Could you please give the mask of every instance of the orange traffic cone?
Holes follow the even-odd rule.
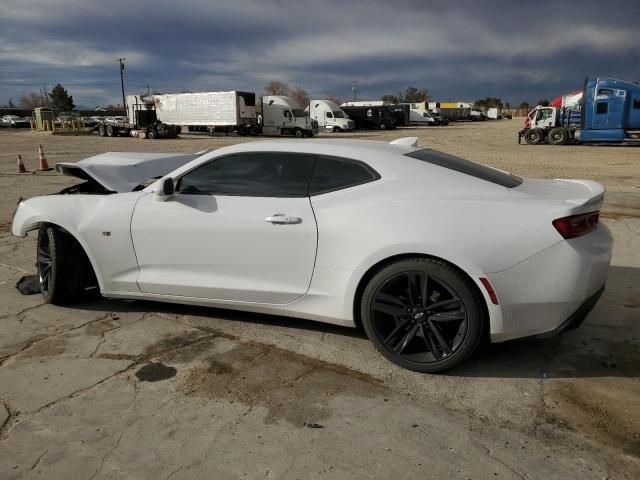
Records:
[[[39,145],[39,166],[38,171],[48,171],[53,170],[53,169],[49,167],[46,159],[42,145]]]
[[[20,154],[18,154],[18,173],[28,173],[28,172],[25,167],[23,160]]]

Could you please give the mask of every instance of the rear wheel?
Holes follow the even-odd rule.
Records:
[[[106,128],[106,135],[109,137],[114,137],[114,130],[113,126],[109,125]]]
[[[237,130],[237,134],[240,136],[246,136],[248,131],[246,126],[242,125],[240,126],[239,126]]]
[[[304,132],[300,129],[296,129],[294,133],[295,137],[298,138],[302,138],[304,136]]]
[[[526,143],[532,145],[537,145],[541,143],[544,138],[544,131],[538,128],[528,129],[524,136]]]
[[[383,130],[387,129],[387,127],[385,123],[381,123],[379,127],[382,131]]]
[[[560,127],[557,127],[550,130],[547,139],[549,144],[554,145],[562,145],[566,143],[569,137],[568,131],[564,128]]]
[[[37,265],[41,288],[41,292],[46,303],[50,303],[58,305],[65,305],[79,302],[85,299],[93,293],[98,293],[97,281],[90,263],[83,249],[73,237],[52,225],[43,225],[39,231],[37,245]]]
[[[101,124],[100,126],[99,124],[98,131],[100,136],[105,137],[106,135],[106,130],[105,125]]]
[[[479,344],[482,334],[485,314],[482,299],[470,280],[451,265],[435,259],[415,258],[392,263],[374,275],[364,290],[361,306],[363,325],[368,336],[374,345],[386,358],[400,366],[414,371],[430,373],[443,371],[458,364],[470,356]]]

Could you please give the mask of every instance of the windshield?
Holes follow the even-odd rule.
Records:
[[[299,109],[292,109],[292,114],[293,112],[294,117],[298,118],[306,116],[303,110]]]
[[[333,114],[335,118],[345,118],[344,116],[344,112],[340,111],[333,111]]]

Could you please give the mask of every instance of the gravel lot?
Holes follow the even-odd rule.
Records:
[[[163,151],[192,152],[242,142],[247,138],[185,135],[175,140],[59,136],[0,129],[0,478],[141,478],[357,478],[416,478],[640,479],[640,149],[631,147],[536,146],[516,145],[520,119],[334,136],[387,140],[405,136],[418,136],[421,144],[535,178],[593,178],[608,187],[602,218],[616,238],[606,293],[580,329],[546,340],[514,342],[486,347],[463,366],[441,375],[422,375],[396,368],[378,355],[360,331],[293,319],[155,303],[104,300],[67,309],[43,304],[39,295],[23,296],[13,287],[20,276],[34,272],[35,235],[21,240],[10,235],[11,217],[17,198],[55,192],[76,182],[55,172],[16,175],[16,156],[21,153],[30,170],[37,167],[37,145],[43,144],[49,163],[78,160],[107,151]]]

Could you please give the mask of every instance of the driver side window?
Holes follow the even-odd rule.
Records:
[[[176,187],[176,192],[181,194],[196,195],[217,195],[263,197],[306,197],[315,160],[315,156],[302,154],[269,152],[251,152],[222,157],[205,164],[187,173],[178,180]]]

